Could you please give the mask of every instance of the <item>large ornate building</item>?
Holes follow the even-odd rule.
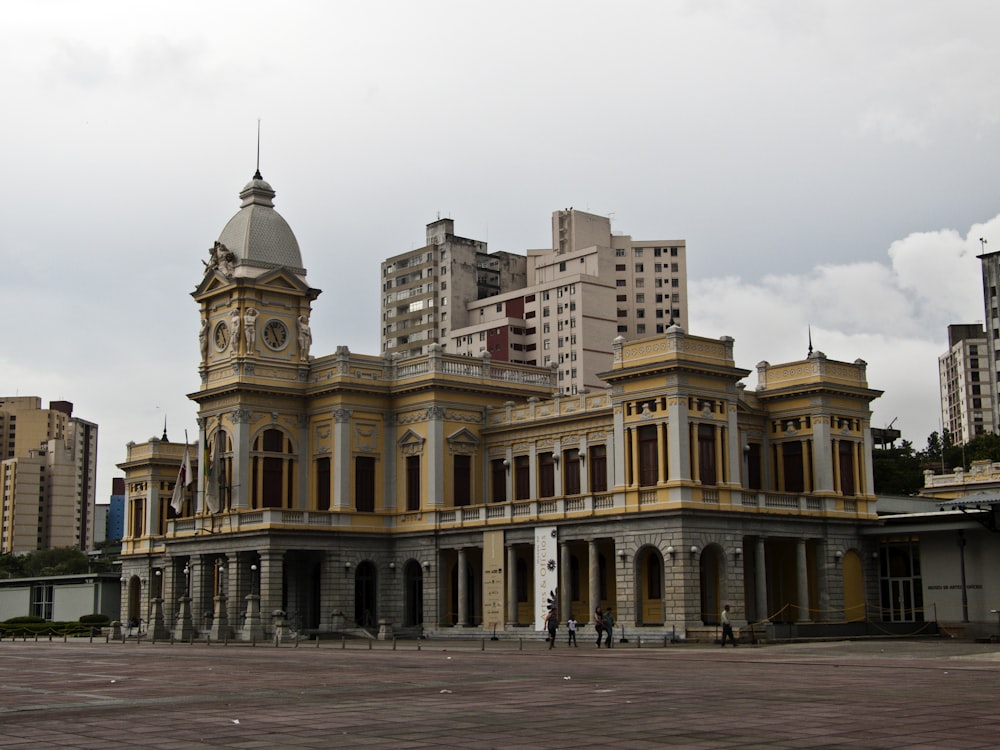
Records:
[[[323,634],[358,628],[406,633],[535,632],[549,605],[586,623],[596,606],[611,607],[625,631],[691,638],[716,625],[722,605],[729,602],[737,620],[805,623],[860,620],[879,583],[860,531],[876,522],[871,468],[870,402],[881,393],[868,387],[865,362],[833,362],[817,351],[797,363],[756,365],[758,388],[749,392],[741,382],[751,372],[735,365],[733,340],[695,337],[676,324],[654,338],[612,341],[601,388],[565,396],[553,369],[443,352],[438,345],[408,359],[359,355],[341,347],[331,355],[311,355],[310,320],[320,290],[310,287],[295,235],[273,207],[274,190],[257,173],[241,192],[242,206],[222,231],[193,297],[202,311],[200,386],[190,397],[198,403],[200,431],[197,446],[155,441],[129,445],[125,469],[128,517],[123,545],[123,618],[151,620],[157,632],[263,639],[288,618],[295,631]],[[196,482],[170,502],[186,448],[195,454]]]

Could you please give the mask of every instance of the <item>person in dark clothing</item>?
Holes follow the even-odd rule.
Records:
[[[600,647],[603,635],[604,627],[603,623],[604,621],[601,607],[596,607],[594,613],[594,624],[597,635],[596,646]]]
[[[549,647],[551,650],[554,646],[556,638],[558,619],[556,609],[554,608],[549,610],[546,616],[545,621],[548,632]]]
[[[735,639],[733,628],[730,622],[728,613],[729,613],[730,608],[728,604],[724,606],[721,614],[722,634],[722,647],[725,647],[727,638],[731,641],[734,648],[738,645]]]
[[[614,627],[614,618],[612,614],[612,609],[609,607],[604,610],[604,617],[603,624],[606,635],[606,639],[605,644],[607,648],[612,648],[612,639]]]

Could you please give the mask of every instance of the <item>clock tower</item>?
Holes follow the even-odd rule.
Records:
[[[309,375],[311,338],[310,320],[311,304],[321,292],[308,285],[297,240],[287,222],[274,208],[275,192],[257,171],[240,193],[241,205],[207,253],[202,280],[192,294],[200,306],[200,389],[189,396],[199,404],[199,440],[202,460],[217,467],[216,473],[199,471],[199,512],[255,507],[251,493],[252,454],[264,430],[269,431],[269,444],[279,443],[283,452],[297,452],[305,442],[305,388]],[[290,477],[288,487],[306,487],[304,478]],[[284,501],[294,508],[298,492],[289,492]]]

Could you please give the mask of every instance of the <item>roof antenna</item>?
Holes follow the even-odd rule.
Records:
[[[263,180],[259,169],[260,155],[260,125],[261,121],[258,117],[257,140],[257,149],[256,170],[254,176],[254,180]]]
[[[811,355],[813,352],[813,346],[811,336],[811,324],[808,327],[808,355]]]

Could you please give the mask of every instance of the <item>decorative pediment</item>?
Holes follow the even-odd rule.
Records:
[[[462,455],[474,455],[480,441],[474,434],[467,429],[462,428],[446,438],[447,439],[451,453]]]
[[[400,438],[397,443],[403,455],[420,455],[424,452],[425,438],[414,431],[408,429]]]

